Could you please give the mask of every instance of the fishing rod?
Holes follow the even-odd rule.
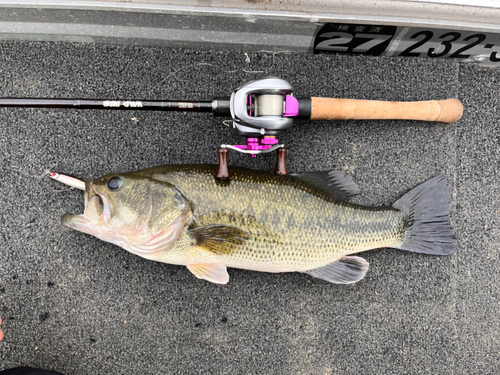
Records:
[[[278,137],[284,130],[292,127],[294,118],[313,120],[353,120],[378,119],[415,120],[450,123],[458,121],[463,113],[463,107],[459,99],[452,99],[410,102],[398,102],[314,97],[296,98],[293,94],[294,88],[288,81],[278,78],[272,77],[245,83],[235,90],[230,97],[215,98],[209,101],[152,100],[88,99],[16,98],[0,98],[0,107],[37,108],[62,108],[83,109],[180,111],[187,112],[208,112],[220,117],[231,117],[235,131],[246,138],[246,145],[221,145],[219,149],[219,171],[216,176],[223,180],[231,177],[227,166],[229,149],[255,157],[259,154],[275,151],[279,154],[275,174],[287,174],[285,158],[287,153],[284,145],[279,144]]]

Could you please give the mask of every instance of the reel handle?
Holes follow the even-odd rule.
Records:
[[[459,120],[463,113],[463,105],[458,99],[454,99],[412,102],[401,102],[379,101],[348,99],[325,98],[311,97],[311,120],[333,120],[356,119],[396,119],[428,121],[449,123],[453,123]]]
[[[231,174],[229,170],[228,161],[230,147],[235,150],[239,149],[233,146],[223,145],[218,149],[219,160],[219,164],[218,169],[215,176],[218,180],[223,181],[227,181],[231,179]],[[277,162],[275,170],[275,175],[287,175],[288,173],[286,163],[286,159],[287,149],[281,145],[276,149],[277,153]]]
[[[229,170],[228,161],[229,154],[229,150],[230,149],[222,147],[218,149],[219,161],[219,165],[218,170],[216,174],[216,178],[223,181],[228,180],[230,179],[231,175]]]
[[[277,163],[274,174],[278,175],[287,175],[288,173],[287,167],[286,164],[286,159],[287,149],[283,147],[284,148],[279,148],[277,151]]]

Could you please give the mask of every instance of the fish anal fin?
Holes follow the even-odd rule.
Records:
[[[349,284],[354,283],[364,278],[370,264],[363,258],[355,256],[346,256],[339,260],[322,267],[304,272],[312,276],[332,283],[341,284]]]
[[[188,264],[187,267],[191,273],[193,273],[197,278],[202,279],[218,284],[227,284],[229,280],[229,276],[225,265],[217,263],[200,263],[198,264]]]
[[[215,224],[206,226],[194,228],[189,231],[195,240],[197,246],[203,249],[219,255],[229,254],[233,253],[248,240],[249,234],[238,227],[227,225]]]
[[[338,199],[343,200],[347,199],[352,196],[360,194],[360,190],[358,186],[351,177],[341,170],[330,170],[332,171],[309,172],[294,174],[292,176],[315,186],[326,191]]]

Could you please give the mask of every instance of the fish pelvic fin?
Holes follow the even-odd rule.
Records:
[[[355,283],[364,278],[370,264],[363,258],[356,256],[345,256],[339,260],[322,267],[304,272],[315,278],[318,278],[332,283],[341,284],[350,284]]]
[[[196,246],[215,254],[219,255],[232,254],[250,238],[249,234],[238,227],[227,225],[216,224],[205,226],[190,229],[189,234],[196,240]]]
[[[440,175],[433,178],[425,182],[411,190],[396,202],[393,207],[407,214],[408,226],[406,232],[404,242],[395,248],[412,252],[436,255],[450,255],[456,252],[455,236],[454,231],[449,222],[449,216],[451,205],[451,195],[444,177]]]
[[[349,197],[360,194],[360,190],[358,186],[351,177],[341,170],[332,170],[328,171],[312,172],[307,172],[290,175],[315,186],[327,192],[340,200],[347,200]]]
[[[217,263],[202,263],[198,264],[190,264],[186,266],[197,278],[202,279],[218,284],[227,284],[229,280],[229,276],[225,265]]]

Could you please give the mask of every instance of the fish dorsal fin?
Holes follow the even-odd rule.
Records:
[[[346,256],[335,262],[322,267],[305,272],[306,273],[312,276],[332,283],[343,284],[349,284],[354,283],[362,279],[365,275],[369,267],[369,263],[363,258],[355,256]]]
[[[218,284],[227,284],[229,280],[229,276],[225,265],[217,263],[202,263],[198,264],[190,264],[186,266],[197,278],[202,279]]]
[[[319,188],[328,192],[340,200],[344,200],[355,195],[360,194],[360,190],[357,184],[353,180],[351,176],[347,175],[344,171],[338,170],[330,170],[332,171],[311,172],[299,173],[290,175],[303,181],[305,181]]]
[[[203,249],[219,255],[227,254],[231,254],[248,240],[250,234],[235,226],[216,224],[191,229],[189,233],[193,236],[196,241],[196,246],[203,248]]]

